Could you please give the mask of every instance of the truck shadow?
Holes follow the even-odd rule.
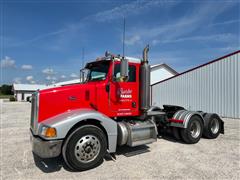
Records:
[[[169,135],[160,135],[159,134],[158,139],[161,139],[175,143],[185,144],[187,143],[185,143],[181,140],[176,140],[173,136]]]
[[[124,155],[122,156],[129,157],[145,153],[150,152],[149,147],[146,145],[140,145],[142,146],[133,147],[123,146],[117,147],[117,151],[115,153],[111,153],[105,154],[107,155],[103,158],[107,161],[111,161],[111,160],[115,161],[117,158],[117,156]]]
[[[32,152],[35,164],[42,172],[46,173],[50,173],[60,171],[63,167],[66,171],[75,172],[77,172],[67,167],[68,166],[65,163],[62,156],[61,155],[55,158],[44,158],[46,159],[41,158],[35,154],[33,153]],[[141,154],[150,152],[149,148],[150,147],[146,145],[142,145],[140,146],[134,147],[122,146],[118,147],[116,152],[114,153],[107,153],[104,158],[105,161],[116,161],[118,156],[122,156],[129,157],[135,156]],[[175,140],[175,138],[171,136],[171,135],[167,133],[163,133],[158,136],[158,139],[162,139],[176,143],[184,143],[181,141]]]
[[[173,133],[172,132],[167,130],[162,130],[164,131],[159,132],[158,137],[158,139],[161,139],[175,143],[185,144],[187,143],[183,142],[180,136],[180,133],[178,138],[174,137]]]
[[[67,171],[73,172],[77,172],[69,168],[68,167],[65,163],[63,158],[61,155],[55,158],[41,158],[35,154],[33,153],[32,152],[35,165],[43,172],[46,173],[50,173],[59,171],[63,168]],[[104,158],[105,161],[115,161],[117,158],[117,156],[123,155],[127,157],[129,157],[140,154],[150,152],[149,147],[145,145],[141,145],[143,146],[134,147],[132,148],[127,146],[119,147],[118,148],[116,153],[112,154],[107,153]]]
[[[72,170],[68,168],[64,161],[62,156],[59,156],[55,158],[41,158],[35,154],[33,153],[32,152],[33,156],[34,162],[37,167],[43,172],[46,173],[50,173],[59,171],[63,168],[67,170],[68,171],[72,171]]]

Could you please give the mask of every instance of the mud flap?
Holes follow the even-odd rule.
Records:
[[[223,134],[224,134],[224,122],[225,121],[221,120],[221,129],[220,133]]]

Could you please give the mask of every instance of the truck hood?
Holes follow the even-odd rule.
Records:
[[[39,92],[39,122],[64,112],[80,108],[91,108],[94,106],[95,96],[96,82],[90,82],[92,83],[80,84],[76,84],[65,86],[57,87],[41,90]]]

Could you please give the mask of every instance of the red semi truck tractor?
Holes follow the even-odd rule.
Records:
[[[52,88],[38,91],[32,95],[32,100],[31,121],[30,125],[32,149],[34,153],[42,158],[47,158],[56,157],[62,155],[67,165],[74,170],[86,170],[98,166],[103,160],[104,154],[116,152],[117,147],[125,145],[132,147],[150,143],[156,142],[158,134],[162,129],[169,129],[177,139],[181,139],[186,143],[190,144],[197,143],[203,135],[210,139],[217,138],[220,133],[224,133],[224,123],[218,115],[213,113],[207,113],[200,111],[189,111],[180,106],[166,105],[161,108],[150,105],[150,66],[148,63],[148,54],[149,48],[148,46],[143,49],[143,56],[142,60],[121,57],[120,55],[116,56],[106,52],[105,57],[99,58],[95,61],[86,64],[85,68],[80,72],[81,76],[81,83]]]

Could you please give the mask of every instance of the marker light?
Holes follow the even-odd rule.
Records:
[[[55,128],[51,127],[43,127],[41,132],[41,136],[42,135],[49,138],[54,137],[58,136],[57,135],[57,132]]]

